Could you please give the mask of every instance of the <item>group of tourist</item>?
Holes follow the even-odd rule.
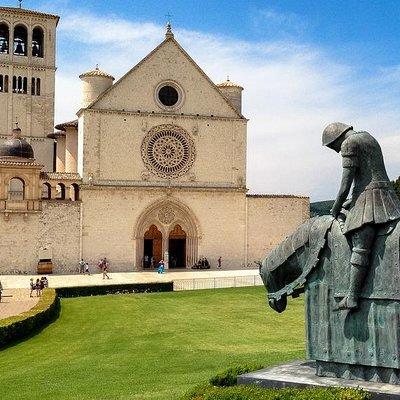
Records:
[[[207,258],[205,257],[201,257],[192,267],[192,269],[210,269],[211,267],[211,266]],[[221,269],[222,267],[222,257],[220,256],[217,260],[217,269]]]
[[[48,286],[48,281],[46,277],[41,277],[40,279],[38,278],[36,279],[36,283],[32,277],[30,280],[30,297],[33,297],[33,294],[36,290],[36,296],[38,297],[42,295],[43,293],[44,288],[47,288]]]
[[[100,270],[102,274],[102,278],[105,279],[111,279],[108,274],[109,264],[109,263],[106,257],[102,258],[101,258],[97,265]],[[87,262],[82,258],[79,263],[78,266],[78,270],[80,274],[89,275],[91,275],[89,268],[89,263]]]
[[[109,263],[106,257],[105,257],[101,259],[98,264],[98,268],[101,270],[102,274],[102,276],[103,280],[107,278],[107,279],[111,279],[110,278],[107,273],[108,272],[109,264]]]
[[[79,263],[79,272],[80,274],[91,275],[89,270],[89,266],[88,262],[85,262],[82,258]]]

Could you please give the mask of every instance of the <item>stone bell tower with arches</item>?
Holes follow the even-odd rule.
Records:
[[[0,143],[8,139],[11,130],[16,121],[23,132],[26,139],[33,147],[37,160],[45,166],[45,170],[53,171],[54,147],[54,140],[46,136],[53,131],[54,123],[54,111],[56,40],[56,28],[59,20],[58,16],[38,12],[16,7],[0,7]]]

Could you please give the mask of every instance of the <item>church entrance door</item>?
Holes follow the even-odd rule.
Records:
[[[169,237],[169,268],[173,269],[176,268],[186,268],[186,233],[180,225],[175,225],[174,229],[170,232]]]
[[[143,266],[145,268],[155,268],[160,260],[162,259],[162,234],[155,225],[151,225],[149,229],[145,232],[144,237],[144,243]]]

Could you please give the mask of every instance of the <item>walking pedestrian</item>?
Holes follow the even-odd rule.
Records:
[[[85,263],[85,267],[84,274],[91,275],[89,269],[89,265],[86,261]]]
[[[107,273],[108,272],[108,268],[109,264],[106,258],[105,256],[103,260],[102,272],[103,276],[103,281],[105,278],[110,279],[110,278]]]
[[[222,265],[222,260],[221,255],[218,259],[218,267],[216,268],[220,269]]]

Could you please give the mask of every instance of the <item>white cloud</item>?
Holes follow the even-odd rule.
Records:
[[[311,195],[313,199],[326,199],[335,196],[339,181],[341,163],[337,155],[319,144],[324,125],[337,120],[354,124],[356,129],[369,130],[380,138],[385,152],[389,172],[393,178],[400,174],[400,168],[397,152],[399,145],[398,112],[400,97],[392,86],[400,81],[398,69],[394,68],[366,78],[361,76],[357,66],[347,65],[338,61],[321,49],[290,41],[282,41],[254,43],[206,33],[176,29],[175,37],[215,82],[224,80],[227,75],[244,86],[244,113],[250,120],[248,127],[248,186],[252,192],[273,193],[291,193]],[[56,120],[71,119],[78,107],[80,85],[77,76],[99,61],[102,69],[119,77],[134,65],[163,39],[164,28],[155,24],[133,22],[111,16],[97,17],[85,14],[70,14],[64,16],[60,24],[59,35],[61,42],[70,41],[69,49],[74,49],[68,61],[64,53],[57,75]]]

